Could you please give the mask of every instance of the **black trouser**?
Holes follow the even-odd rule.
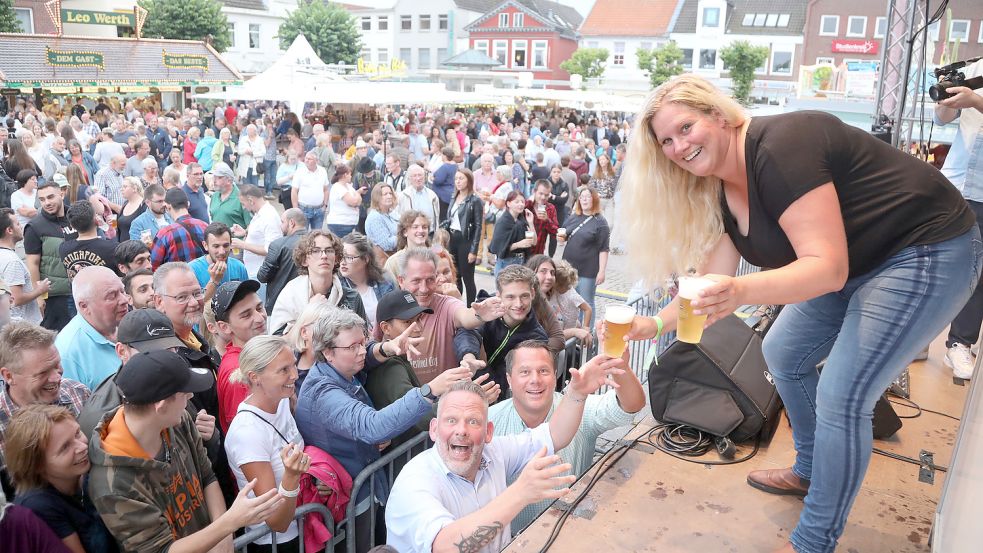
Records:
[[[56,331],[61,331],[75,315],[76,311],[72,295],[63,295],[61,296],[50,296],[45,302],[45,306],[44,315],[40,324],[44,328]]]
[[[946,346],[950,347],[956,343],[968,346],[975,344],[979,339],[981,324],[983,320],[983,277],[967,302],[951,323]],[[983,233],[983,203],[967,200],[967,202],[977,218],[977,224]]]
[[[299,538],[294,538],[294,539],[284,543],[278,542],[276,550],[277,553],[300,553],[299,546]],[[274,551],[272,545],[268,544],[249,544],[247,547],[247,553],[271,553]]]
[[[471,243],[464,239],[464,235],[461,231],[451,230],[450,251],[455,262],[455,266],[458,276],[457,286],[460,291],[465,294],[466,305],[470,306],[475,299],[476,295],[475,272],[475,264],[469,262],[468,256],[471,252]]]
[[[439,220],[437,221],[438,227],[440,223],[446,220],[449,207],[450,205],[438,199],[439,207]]]

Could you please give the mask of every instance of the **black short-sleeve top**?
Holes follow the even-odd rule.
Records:
[[[790,205],[808,192],[828,182],[833,183],[838,196],[847,239],[850,277],[862,275],[874,269],[905,247],[940,242],[963,234],[975,224],[975,217],[957,189],[934,167],[827,113],[815,111],[800,111],[791,113],[751,118],[747,131],[745,144],[748,184],[749,222],[748,236],[741,234],[722,192],[720,196],[725,230],[742,256],[754,265],[772,268],[782,267],[796,260],[796,255],[778,220]]]

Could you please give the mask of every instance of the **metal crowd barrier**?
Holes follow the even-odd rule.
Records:
[[[309,503],[296,508],[294,519],[298,524],[299,546],[299,551],[305,551],[304,532],[305,516],[310,513],[319,513],[332,535],[332,539],[326,546],[327,551],[331,551],[334,545],[341,542],[345,537],[344,532],[338,533],[332,514],[322,503]],[[234,551],[243,552],[247,551],[247,546],[268,535],[272,535],[272,552],[277,553],[277,533],[273,532],[265,522],[261,527],[248,531],[234,540]]]

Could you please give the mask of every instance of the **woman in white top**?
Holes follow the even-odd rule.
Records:
[[[290,402],[298,375],[293,353],[284,338],[279,336],[257,336],[246,343],[239,356],[239,366],[229,377],[231,381],[249,386],[250,395],[240,404],[226,436],[225,447],[230,466],[240,489],[253,480],[257,481],[249,497],[257,497],[276,487],[284,500],[264,522],[276,532],[277,551],[298,552],[298,528],[294,518],[301,475],[310,468],[310,457],[303,452],[304,444],[291,412]],[[268,534],[254,542],[259,545],[272,543],[272,536]]]
[[[358,223],[360,207],[362,202],[362,195],[368,190],[364,186],[357,190],[353,187],[351,169],[346,165],[341,165],[336,168],[329,194],[329,206],[326,218],[326,224],[330,231],[340,238],[345,237],[354,230]]]
[[[302,210],[306,217],[311,230],[322,230],[326,206],[327,208],[329,200],[328,196],[329,186],[326,170],[318,164],[317,154],[312,151],[305,154],[303,166],[298,166],[294,172],[290,191],[292,205]]]
[[[18,220],[22,226],[27,224],[31,218],[37,215],[38,211],[36,207],[37,193],[37,182],[38,174],[32,169],[21,169],[17,175],[12,175],[18,182],[19,189],[14,191],[11,195],[11,207],[14,211]]]

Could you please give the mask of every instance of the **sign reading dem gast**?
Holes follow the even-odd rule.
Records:
[[[46,46],[46,64],[59,67],[98,67],[104,69],[104,57],[102,53],[89,51],[66,51],[52,50]]]
[[[135,17],[133,13],[92,11],[68,9],[61,9],[61,19],[62,23],[82,24],[105,25],[121,27],[136,27]]]

